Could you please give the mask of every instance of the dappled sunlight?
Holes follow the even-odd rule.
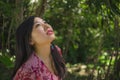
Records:
[[[72,74],[75,74],[79,76],[88,76],[89,72],[88,74],[88,71],[86,71],[87,66],[83,64],[77,63],[79,64],[74,64],[74,65],[67,63],[66,67],[67,65],[67,71]]]

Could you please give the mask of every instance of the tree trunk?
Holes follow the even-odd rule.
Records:
[[[47,0],[40,0],[42,1],[39,0],[40,4],[38,6],[35,11],[36,12],[35,15],[41,17],[42,17],[45,11],[46,6],[47,4]]]

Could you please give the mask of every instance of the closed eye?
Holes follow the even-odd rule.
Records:
[[[36,28],[42,25],[38,24],[36,24],[35,28],[36,26]]]

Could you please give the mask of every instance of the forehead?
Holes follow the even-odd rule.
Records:
[[[43,22],[43,19],[39,17],[35,17],[34,22],[35,23]]]

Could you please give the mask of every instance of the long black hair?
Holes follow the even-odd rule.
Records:
[[[54,44],[52,44],[51,49],[51,53],[54,61],[55,67],[58,73],[59,78],[61,79],[65,78],[66,70],[64,58],[62,57],[61,53],[58,49]]]
[[[30,42],[31,35],[34,23],[35,16],[31,16],[22,23],[20,25],[17,29],[16,32],[16,57],[15,64],[13,72],[12,78],[14,77],[17,71],[21,66],[22,64],[26,62],[33,52],[34,48],[33,50],[33,46],[31,46],[29,42]],[[66,71],[64,59],[63,59],[58,50],[55,46],[56,45],[52,44],[51,49],[51,55],[52,55],[56,70],[57,70],[59,78],[62,79],[63,79]]]

